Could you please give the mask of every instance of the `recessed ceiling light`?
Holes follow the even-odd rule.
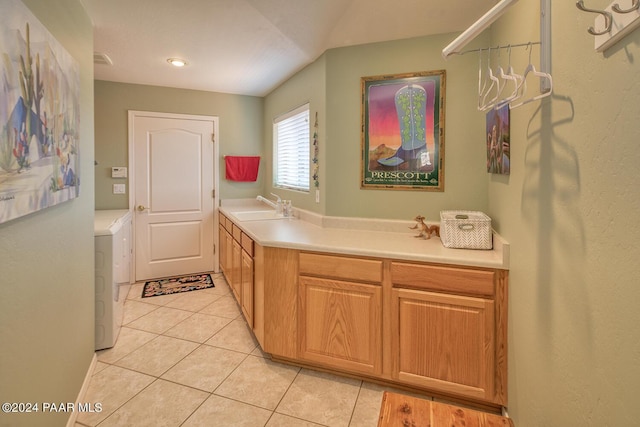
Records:
[[[187,63],[185,60],[177,58],[170,58],[166,61],[169,63],[174,66],[178,67],[182,67],[187,65]]]

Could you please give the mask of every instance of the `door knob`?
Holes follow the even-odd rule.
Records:
[[[145,207],[142,205],[138,205],[137,208],[138,211],[141,212],[142,212],[149,209],[150,208]]]

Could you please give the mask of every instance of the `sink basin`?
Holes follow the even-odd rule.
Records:
[[[245,211],[233,212],[232,215],[236,217],[240,221],[270,220],[280,219],[284,218],[282,214],[277,214],[275,210],[264,210],[260,211]]]

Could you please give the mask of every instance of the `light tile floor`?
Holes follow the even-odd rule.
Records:
[[[224,278],[213,273],[214,288],[161,297],[141,298],[143,284],[133,285],[125,304],[124,323],[115,347],[98,352],[98,362],[84,401],[102,404],[102,412],[79,413],[76,426],[200,426],[293,427],[336,426],[355,427],[376,426],[383,392],[392,389],[357,380],[273,362],[261,350],[244,320]]]

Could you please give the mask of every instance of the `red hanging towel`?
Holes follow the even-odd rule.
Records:
[[[248,182],[257,180],[260,158],[259,156],[225,156],[226,172],[226,180]]]

